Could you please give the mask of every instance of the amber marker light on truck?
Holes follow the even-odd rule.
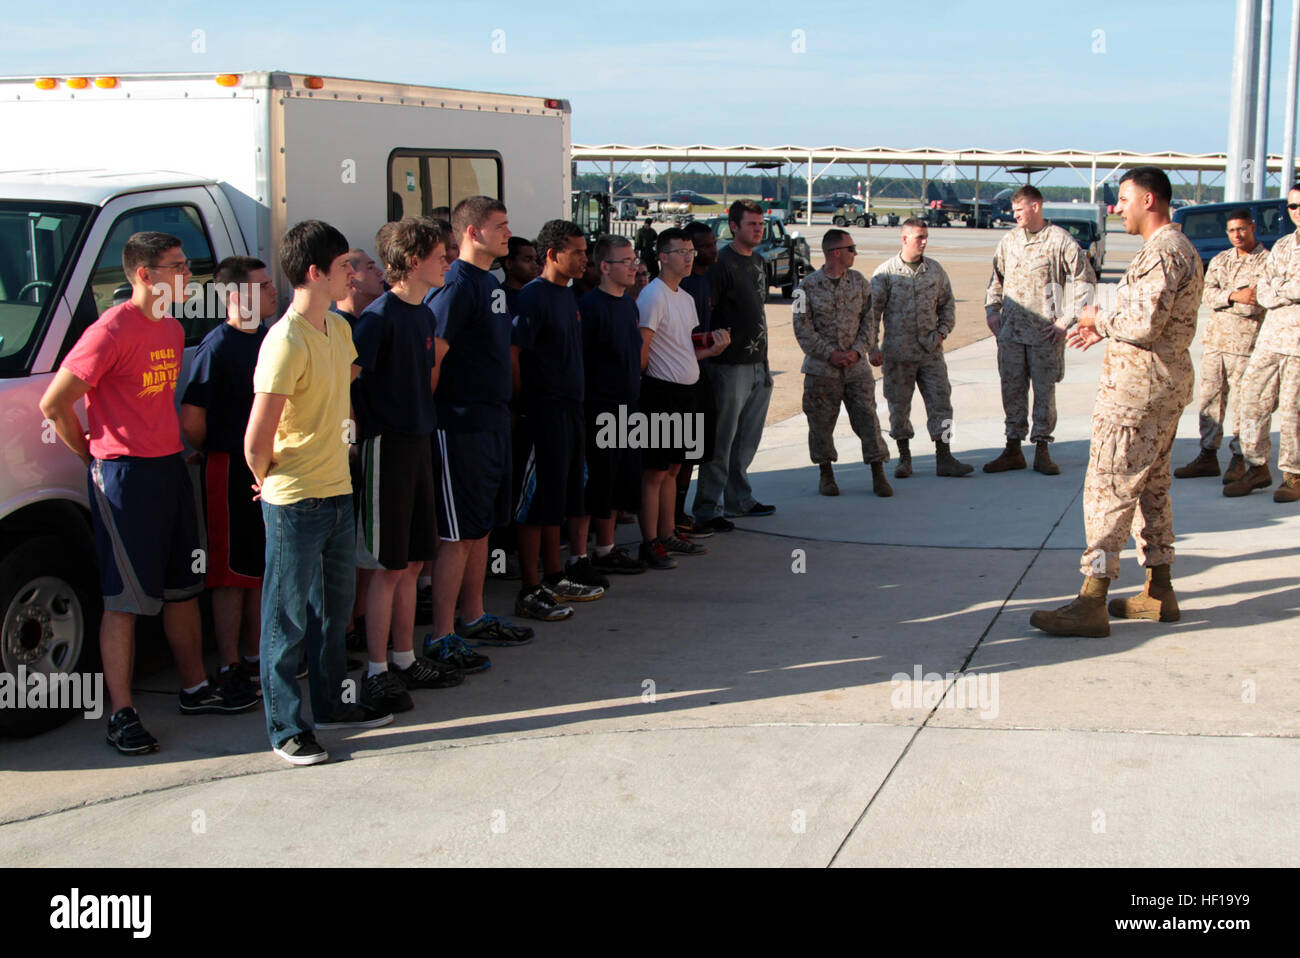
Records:
[[[37,78],[34,82],[35,87],[42,90],[47,90],[54,89],[57,85],[57,80],[54,78]]]
[[[86,77],[71,77],[66,80],[66,85],[72,89],[84,89],[88,86],[89,82]]]
[[[225,74],[215,76],[215,80],[218,85],[224,87],[234,87],[238,85],[240,80],[239,75]]]
[[[117,87],[118,81],[117,77],[105,76],[94,78],[94,84],[97,88],[106,89],[111,89]]]
[[[324,79],[318,76],[310,76],[305,79],[305,86],[309,89],[317,90],[324,88]]]

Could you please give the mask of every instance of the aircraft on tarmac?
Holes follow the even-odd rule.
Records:
[[[941,185],[932,180],[926,184],[926,200],[930,208],[943,211],[963,219],[974,218],[976,201],[973,197],[965,199],[959,198],[951,184],[945,183]],[[1010,221],[1012,217],[1011,212],[1011,197],[1016,190],[1013,188],[1005,188],[997,193],[990,199],[980,199],[979,204],[979,217],[983,224],[991,224],[1000,220]]]

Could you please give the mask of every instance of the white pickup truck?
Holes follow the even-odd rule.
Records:
[[[487,194],[504,199],[514,233],[532,236],[545,220],[567,216],[570,196],[570,109],[568,101],[270,72],[231,74],[0,78],[0,127],[7,131],[0,152],[0,670],[54,673],[85,670],[96,660],[100,605],[98,575],[89,523],[86,470],[41,417],[38,401],[69,348],[125,286],[120,254],[129,235],[153,229],[179,236],[198,284],[210,280],[217,263],[228,255],[251,254],[269,263],[285,305],[289,289],[278,269],[277,246],[288,225],[315,217],[337,226],[354,246],[370,249],[382,223],[407,215],[443,215],[468,194]],[[35,732],[63,718],[46,710],[0,708],[0,734]],[[205,297],[193,297],[179,315],[186,332],[187,355],[222,317],[209,314]]]

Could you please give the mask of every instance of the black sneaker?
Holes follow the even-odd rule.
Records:
[[[645,572],[647,567],[645,563],[631,556],[623,546],[617,546],[604,556],[594,555],[590,558],[593,569],[606,574],[639,574]]]
[[[179,709],[184,714],[232,714],[246,711],[258,705],[257,695],[251,691],[236,689],[206,681],[203,687],[191,694],[182,690],[179,694]]]
[[[685,540],[678,536],[674,535],[661,541],[668,555],[679,555],[692,556],[707,554],[707,547]]]
[[[703,523],[696,523],[694,527],[697,530],[706,531],[714,533],[725,533],[735,530],[735,523],[722,516],[717,516]]]
[[[684,539],[692,538],[695,539],[701,539],[708,538],[714,535],[713,530],[705,528],[702,526],[697,527],[692,519],[688,517],[677,521],[674,531],[676,535]]]
[[[669,556],[663,543],[657,539],[642,542],[639,551],[639,559],[646,564],[648,568],[661,570],[674,569],[678,566],[677,560]]]
[[[573,615],[573,609],[569,606],[560,604],[549,590],[539,585],[520,592],[516,599],[515,610],[516,615],[529,617],[543,621],[559,621],[569,618]]]
[[[331,720],[317,723],[317,729],[370,728],[380,727],[392,723],[394,717],[391,712],[378,710],[362,705],[347,705]]]
[[[421,625],[427,625],[433,623],[433,602],[432,585],[427,586],[417,586],[417,598],[414,624]]]
[[[318,764],[327,761],[329,756],[325,749],[317,742],[312,732],[307,731],[287,739],[273,748],[273,753],[294,765],[302,766]]]
[[[394,674],[407,689],[441,689],[460,685],[464,680],[464,675],[459,669],[444,667],[423,656],[417,656],[410,667],[403,669],[390,664],[388,674]]]
[[[473,652],[461,637],[453,633],[434,640],[431,634],[425,638],[424,655],[441,666],[458,669],[467,675],[483,671],[491,667],[491,660],[486,656]]]
[[[596,586],[606,590],[610,587],[610,581],[595,568],[589,555],[577,559],[569,561],[564,569],[563,576],[571,581],[580,585]]]
[[[256,683],[251,679],[244,667],[244,663],[236,663],[221,670],[216,677],[217,685],[235,694],[246,693],[259,698],[262,694],[260,682]]]
[[[486,613],[481,619],[472,625],[464,623],[458,615],[455,619],[455,632],[473,646],[488,646],[505,647],[518,646],[530,643],[535,637],[534,630],[525,626],[518,626],[506,619]]]
[[[775,506],[762,504],[756,502],[751,508],[743,512],[726,512],[727,518],[744,518],[761,517],[773,515],[776,511]]]
[[[389,670],[366,677],[362,685],[362,696],[367,707],[379,712],[403,712],[413,709],[414,702],[401,681]]]
[[[155,752],[159,749],[159,743],[143,726],[135,709],[127,707],[117,711],[108,719],[107,741],[123,755],[137,755]]]

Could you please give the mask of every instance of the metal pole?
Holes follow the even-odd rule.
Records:
[[[980,222],[979,218],[980,198],[980,167],[977,162],[974,167],[975,173],[974,181],[975,187],[973,201],[973,205],[976,228],[979,228]]]
[[[1247,184],[1244,177],[1247,167],[1248,154],[1254,143],[1255,89],[1258,78],[1258,31],[1262,0],[1238,0],[1235,28],[1235,38],[1225,174],[1224,202],[1239,202],[1248,196]]]
[[[1254,199],[1261,200],[1265,197],[1268,171],[1267,159],[1268,115],[1270,80],[1272,17],[1273,0],[1263,0],[1259,36],[1258,73],[1254,149],[1254,171],[1255,177],[1251,194]]]
[[[1090,190],[1089,204],[1096,204],[1096,196],[1097,184],[1096,171],[1097,167],[1096,160],[1096,155],[1093,154],[1091,163]],[[1300,3],[1300,0],[1295,1]]]
[[[1300,0],[1293,0],[1292,7],[1286,106],[1282,167],[1280,173],[1279,193],[1285,199],[1295,178],[1295,142],[1297,111],[1297,87],[1300,74]]]
[[[805,212],[805,225],[811,227],[813,186],[813,154],[809,152],[807,175],[807,193],[806,200],[807,204]]]
[[[728,165],[725,160],[723,163],[723,206],[728,208]],[[1300,0],[1296,0],[1296,2],[1300,2]]]

